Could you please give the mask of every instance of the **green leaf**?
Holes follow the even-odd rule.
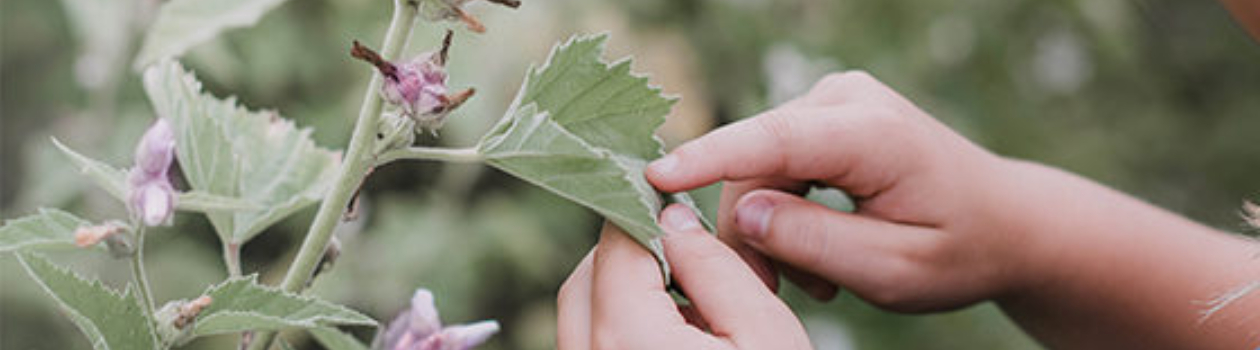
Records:
[[[601,58],[607,35],[574,38],[555,49],[547,63],[540,68],[532,69],[506,116],[479,144],[479,150],[491,165],[592,209],[614,222],[664,261],[657,238],[663,234],[655,221],[663,203],[661,197],[644,179],[643,170],[648,161],[662,155],[662,145],[653,133],[664,121],[676,99],[662,97],[659,89],[649,86],[646,78],[631,73],[629,59],[607,65]]]
[[[121,201],[126,201],[127,186],[125,181],[126,175],[124,171],[104,163],[79,154],[63,144],[53,137],[52,142],[79,168],[81,172],[112,196]],[[244,199],[217,195],[200,191],[179,192],[176,204],[177,209],[186,211],[207,212],[254,211],[266,209],[260,205]]]
[[[295,350],[293,346],[286,340],[282,338],[281,337],[278,341],[279,345],[282,350]]]
[[[308,331],[316,340],[320,344],[327,350],[368,350],[368,347],[352,335],[339,330],[335,328],[313,328]]]
[[[55,138],[51,140],[57,148],[68,157],[81,172],[113,197],[125,200],[127,188],[125,180],[126,176],[124,171],[97,160],[82,155],[74,151]]]
[[[149,29],[135,62],[135,69],[143,69],[166,58],[176,58],[194,46],[212,39],[224,31],[235,28],[252,26],[266,13],[284,3],[286,0],[173,0],[162,4],[156,19]]]
[[[222,196],[200,191],[180,192],[177,201],[177,209],[189,211],[206,212],[257,211],[265,209],[264,207],[256,203],[240,198]]]
[[[38,214],[6,221],[3,227],[0,227],[0,253],[16,251],[22,251],[32,248],[63,247],[74,247],[74,232],[79,227],[90,224],[86,221],[78,218],[73,215],[57,209],[45,209],[41,208]]]
[[[269,226],[302,208],[318,202],[335,179],[339,157],[337,153],[317,147],[311,139],[309,129],[299,129],[290,121],[282,118],[274,111],[250,111],[237,105],[234,99],[218,99],[201,91],[201,83],[176,62],[165,61],[150,68],[144,76],[145,88],[158,115],[169,119],[175,131],[177,141],[176,152],[185,177],[194,190],[226,198],[239,198],[246,203],[256,203],[262,210],[207,213],[222,241],[239,244],[248,241]]]
[[[376,322],[365,315],[338,305],[310,297],[292,294],[258,284],[255,276],[232,278],[219,285],[211,287],[205,294],[211,297],[211,302],[198,317],[193,331],[195,336],[229,333],[251,330],[263,330],[272,331],[291,327],[310,328],[342,325],[375,326]]]
[[[150,322],[141,309],[140,301],[129,287],[125,293],[119,294],[107,288],[98,281],[89,281],[64,268],[57,266],[38,255],[23,253],[18,255],[20,262],[41,287],[56,300],[61,308],[89,339],[94,349],[107,350],[157,349],[156,338],[146,323]]]

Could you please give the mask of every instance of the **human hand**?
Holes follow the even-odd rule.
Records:
[[[730,249],[703,229],[692,212],[681,205],[672,205],[662,212],[660,222],[667,235],[663,239],[665,255],[672,265],[674,281],[687,293],[692,304],[685,306],[678,305],[666,290],[658,264],[652,255],[614,225],[606,223],[597,246],[582,261],[561,288],[558,298],[558,349],[810,349],[809,342],[799,322],[785,304],[763,286],[751,269]]]
[[[869,75],[858,71],[828,76],[803,97],[758,116],[719,129],[683,145],[649,166],[646,176],[657,188],[667,192],[683,191],[725,180],[717,231],[750,262],[773,289],[777,285],[772,265],[765,257],[788,266],[787,275],[818,298],[829,298],[839,283],[872,303],[897,311],[926,311],[956,308],[999,295],[1024,283],[1021,235],[1004,229],[988,216],[999,193],[1010,176],[1006,161],[969,142]],[[858,202],[857,213],[837,212],[800,197],[813,183],[843,189]]]

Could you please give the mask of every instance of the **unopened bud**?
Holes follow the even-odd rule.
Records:
[[[173,216],[176,198],[176,193],[170,181],[168,173],[174,159],[175,138],[174,133],[169,124],[163,119],[159,119],[148,129],[136,148],[135,165],[130,171],[128,177],[129,183],[127,204],[132,217],[147,226],[169,225]]]
[[[165,345],[182,345],[194,338],[193,330],[196,319],[204,309],[212,303],[211,297],[204,295],[190,301],[181,300],[169,302],[154,314],[158,325],[157,330]]]
[[[357,42],[353,43],[351,55],[372,64],[385,78],[381,88],[381,96],[387,102],[400,108],[403,115],[414,120],[416,132],[428,131],[436,135],[436,130],[442,126],[450,112],[459,107],[474,94],[474,89],[469,89],[453,94],[448,95],[446,65],[453,32],[447,31],[440,49],[436,51],[423,53],[404,63],[396,63],[387,61],[374,51]]]
[[[108,222],[100,225],[88,226],[82,226],[76,229],[74,234],[75,245],[81,248],[85,248],[96,245],[108,237],[120,234],[127,228],[125,226],[115,222]]]
[[[212,301],[211,297],[204,295],[184,304],[179,307],[178,314],[173,323],[176,328],[182,330],[195,321],[196,318],[205,307],[209,306]]]

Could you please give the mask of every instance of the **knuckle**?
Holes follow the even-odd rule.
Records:
[[[867,72],[863,70],[850,70],[847,71],[829,74],[815,84],[813,90],[819,92],[827,92],[857,88],[863,87],[877,81]]]

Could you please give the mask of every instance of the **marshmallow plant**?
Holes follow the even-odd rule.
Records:
[[[435,136],[449,118],[457,118],[460,106],[476,102],[472,87],[452,88],[446,67],[460,38],[450,30],[441,38],[416,38],[434,42],[432,50],[414,57],[398,57],[419,19],[458,23],[469,32],[485,32],[485,26],[463,8],[470,0],[394,0],[394,13],[378,50],[357,41],[346,43],[350,56],[367,63],[363,72],[373,74],[345,151],[317,147],[306,131],[273,111],[248,109],[233,99],[206,94],[197,76],[177,60],[185,51],[228,29],[249,25],[284,1],[173,0],[161,4],[134,61],[156,118],[136,144],[133,163],[125,169],[98,161],[53,139],[51,143],[88,179],[119,200],[127,215],[93,222],[58,209],[43,209],[32,215],[7,221],[0,230],[0,253],[12,254],[89,339],[95,349],[168,349],[201,336],[240,333],[241,348],[258,349],[288,345],[274,336],[281,329],[304,329],[329,349],[366,349],[370,347],[337,327],[377,327],[377,336],[370,348],[385,350],[469,349],[489,339],[500,327],[494,320],[446,327],[439,321],[432,292],[419,288],[407,309],[387,324],[328,301],[301,294],[338,253],[332,232],[339,223],[354,215],[357,193],[374,169],[390,162],[414,160],[482,162],[600,213],[656,254],[668,276],[655,218],[666,200],[692,204],[685,194],[663,198],[642,177],[647,162],[662,155],[662,145],[654,135],[675,102],[631,72],[629,59],[609,64],[601,58],[606,36],[578,36],[556,46],[546,61],[526,72],[523,84],[500,120],[476,144],[466,148],[434,148],[415,145],[418,138]],[[228,278],[191,299],[154,301],[143,258],[145,236],[169,230],[179,211],[205,215],[219,238]],[[317,204],[319,209],[279,285],[265,285],[240,265],[240,248],[272,225],[298,211]],[[119,290],[73,272],[40,252],[64,247],[86,254],[105,254],[130,261],[132,281]],[[511,9],[522,5],[517,0],[485,0]]]

